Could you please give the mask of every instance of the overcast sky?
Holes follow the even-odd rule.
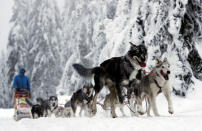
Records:
[[[9,31],[11,27],[11,24],[9,22],[12,15],[12,8],[14,3],[13,1],[15,0],[0,0],[0,53],[2,50],[6,51],[6,46],[8,41],[8,37]],[[63,11],[64,3],[65,0],[56,0],[58,3],[58,5],[61,11]]]

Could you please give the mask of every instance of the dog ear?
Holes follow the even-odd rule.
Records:
[[[156,63],[157,64],[159,64],[161,61],[159,58],[155,57]]]
[[[129,42],[132,48],[133,47],[138,47],[136,45],[131,42]]]
[[[163,62],[167,62],[167,58],[165,57]]]
[[[131,50],[135,50],[138,49],[138,46],[134,44],[131,42],[129,42],[131,46],[130,47]]]
[[[135,45],[131,42],[129,42],[131,46],[133,46]]]

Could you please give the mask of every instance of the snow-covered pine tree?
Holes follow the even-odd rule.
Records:
[[[170,60],[173,66],[173,77],[172,75],[173,82],[172,86],[175,94],[185,96],[188,89],[192,87],[193,83],[192,78],[193,80],[193,74],[198,79],[202,72],[201,59],[195,47],[197,41],[201,36],[201,29],[199,29],[202,23],[200,17],[196,17],[201,15],[201,6],[198,6],[197,1],[185,1],[179,0],[169,1],[165,0],[163,1],[158,1],[160,9],[159,18],[164,18],[161,16],[165,16],[164,20],[165,24],[160,26],[162,27],[157,33],[155,37],[148,43],[154,43],[153,45],[157,43],[158,48],[156,52],[159,52],[160,55],[164,55],[170,58]],[[168,15],[162,15],[163,10],[168,10],[164,13]],[[145,21],[152,21],[147,17],[148,19]],[[197,6],[196,8],[192,6]]]
[[[188,59],[187,59],[190,65],[193,72],[193,75],[198,79],[202,80],[202,60],[196,48],[197,44],[202,44],[202,5],[201,1],[197,0],[188,0],[188,2],[185,8],[186,8],[186,11],[183,18],[182,22],[182,26],[180,30],[180,35],[181,33],[184,40],[184,41],[183,45],[187,47],[189,50]]]
[[[78,88],[78,84],[79,78],[71,67],[72,63],[79,62],[89,67],[93,65],[97,65],[103,61],[111,57],[124,55],[129,47],[128,41],[131,41],[138,45],[144,42],[148,49],[149,56],[148,65],[150,71],[154,64],[153,56],[163,59],[163,57],[167,57],[172,66],[171,65],[172,70],[171,77],[172,84],[171,85],[175,94],[185,96],[187,91],[193,84],[193,75],[197,78],[201,79],[201,59],[195,46],[197,41],[201,40],[201,3],[197,0],[157,0],[153,1],[149,0],[120,0],[122,1],[114,0],[103,0],[102,3],[98,3],[98,0],[84,0],[86,1],[75,0],[74,2],[70,1],[66,4],[65,9],[64,23],[69,23],[65,26],[66,40],[64,43],[67,45],[65,51],[69,53],[65,59],[66,65],[65,73],[63,74],[62,87],[65,88],[74,90],[74,87]],[[100,20],[94,19],[98,17],[90,17],[94,27],[92,28],[93,32],[93,38],[91,35],[87,35],[90,30],[84,26],[88,23],[88,16],[87,14],[98,11],[102,6],[104,10],[100,10],[97,15],[103,14]],[[96,40],[96,32],[99,32],[95,25],[99,25],[100,23],[103,30],[102,34],[105,36],[105,41],[102,48],[96,48],[100,46]],[[91,38],[93,48],[86,42],[87,38]],[[91,10],[92,5],[96,7]],[[99,54],[93,53],[96,50]],[[86,35],[82,33],[86,31]],[[93,61],[89,63],[87,60]],[[95,57],[91,56],[98,55]]]
[[[7,76],[8,80],[8,87],[12,88],[12,83],[14,76],[14,75],[18,73],[18,69],[20,66],[24,66],[27,70],[27,64],[26,64],[28,56],[29,32],[27,28],[29,23],[29,15],[31,7],[31,2],[27,0],[15,0],[14,3],[15,3],[13,7],[13,15],[10,21],[12,24],[13,22],[13,26],[10,31],[9,35],[7,48],[8,58],[7,60],[8,72]],[[8,101],[8,105],[13,105],[13,99],[11,96],[10,101]],[[30,70],[28,70],[27,73],[30,77]],[[13,92],[11,91],[10,93],[12,94]]]
[[[8,62],[9,70],[9,84],[11,85],[14,75],[17,71],[19,67],[23,67],[27,70],[26,73],[30,78],[31,84],[31,89],[33,98],[40,97],[47,98],[47,96],[54,95],[56,94],[56,87],[59,83],[62,74],[60,60],[59,48],[61,36],[61,32],[60,30],[61,26],[60,13],[57,6],[55,0],[15,0],[14,9],[14,14],[11,20],[13,26],[10,32],[8,48],[9,52]]]
[[[172,66],[172,73],[171,77],[172,81],[172,87],[175,94],[185,96],[188,89],[192,87],[193,83],[193,74],[196,78],[200,78],[202,71],[201,63],[201,59],[195,47],[196,43],[201,37],[201,24],[202,24],[200,16],[201,16],[201,9],[200,2],[196,1],[189,1],[175,0],[171,1],[167,0],[155,0],[157,1],[144,0],[139,7],[138,15],[137,18],[129,32],[130,36],[129,39],[136,42],[136,43],[144,41],[149,50],[149,59],[148,63],[151,70],[154,56],[161,58],[167,56]]]
[[[104,32],[105,28],[103,23],[103,19],[107,16],[105,11],[106,7],[105,1],[93,0],[95,1],[87,0],[74,0],[72,1],[65,1],[64,11],[62,17],[63,15],[63,31],[64,39],[62,43],[62,62],[65,67],[63,75],[61,82],[61,86],[58,89],[61,94],[67,93],[71,94],[74,90],[81,87],[82,80],[81,79],[72,68],[72,63],[78,62],[82,63],[86,66],[91,67],[98,64],[100,51],[106,43],[106,37]]]
[[[0,82],[0,108],[3,108],[12,107],[12,89],[13,88],[9,87],[8,82],[8,67],[6,61],[7,63],[7,58],[3,51],[1,52],[0,61],[0,79],[1,77]]]
[[[33,4],[32,20],[31,18],[30,23],[29,30],[31,35],[32,34],[30,41],[30,48],[29,52],[30,56],[30,60],[28,61],[34,62],[30,66],[32,70],[31,78],[32,84],[33,95],[47,98],[48,97],[56,94],[56,87],[59,83],[59,81],[62,75],[62,71],[59,50],[59,48],[61,36],[61,24],[60,13],[56,4],[55,0],[35,0]]]

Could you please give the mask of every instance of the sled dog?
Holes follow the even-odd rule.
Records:
[[[35,104],[31,103],[30,100],[26,99],[27,104],[31,106],[32,107],[31,109],[32,117],[35,119],[41,117],[47,117],[50,113],[50,107],[48,101],[43,100],[42,98],[38,97],[36,100],[37,103]]]
[[[82,116],[82,112],[84,109],[85,116],[89,116],[88,117],[92,116],[92,108],[93,92],[94,92],[93,85],[90,83],[85,83],[83,87],[84,88],[82,88],[78,90],[74,93],[73,94],[70,100],[71,101],[69,101],[65,104],[65,108],[69,109],[71,113],[70,113],[71,115],[73,111],[73,115],[74,117],[78,106],[80,106],[80,109],[79,116]]]
[[[100,64],[100,66],[92,68],[87,68],[80,64],[73,64],[74,69],[83,77],[90,77],[88,78],[94,77],[95,87],[94,85],[95,94],[93,98],[93,113],[94,115],[97,111],[96,104],[98,95],[101,89],[105,86],[109,89],[110,93],[110,99],[111,113],[113,118],[117,117],[117,116],[115,112],[115,102],[118,95],[118,99],[120,103],[123,103],[124,98],[122,94],[122,85],[127,85],[129,80],[136,76],[138,70],[146,66],[147,54],[147,50],[144,44],[139,45],[137,46],[133,44],[130,42],[131,46],[129,50],[125,56],[119,57],[114,57],[105,61],[104,62]]]
[[[146,77],[142,77],[141,82],[139,83],[136,81],[132,81],[135,83],[130,86],[135,87],[139,89],[138,92],[140,93],[135,95],[138,95],[135,97],[140,97],[142,102],[145,98],[147,101],[149,106],[147,110],[147,115],[151,117],[150,113],[151,107],[155,116],[159,116],[159,114],[156,103],[156,97],[157,97],[159,93],[163,92],[163,93],[165,96],[168,103],[168,111],[171,115],[172,114],[174,113],[173,106],[171,98],[171,93],[169,81],[170,69],[170,65],[166,57],[163,61],[162,61],[157,58],[156,59],[156,65],[153,69],[150,74],[145,76]],[[140,108],[141,106],[141,101],[139,104]],[[139,87],[140,85],[140,89]],[[135,106],[134,107],[135,109]]]

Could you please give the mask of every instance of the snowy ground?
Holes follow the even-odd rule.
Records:
[[[128,117],[121,117],[114,119],[110,118],[110,116],[105,113],[100,107],[96,116],[92,118],[81,117],[71,118],[53,118],[55,117],[47,118],[41,118],[33,120],[34,119],[23,119],[17,122],[13,120],[12,115],[13,117],[13,109],[0,109],[0,131],[42,131],[56,131],[54,130],[63,131],[100,131],[98,130],[106,131],[110,130],[125,131],[133,130],[142,131],[188,131],[197,131],[201,130],[202,126],[202,82],[196,82],[196,87],[195,91],[191,91],[187,98],[181,98],[173,96],[173,100],[175,113],[173,116],[169,115],[167,111],[167,103],[163,95],[158,96],[158,106],[161,117],[149,117],[145,116],[135,117],[131,117],[129,111],[126,106],[125,111]],[[117,111],[120,117],[120,112]]]

